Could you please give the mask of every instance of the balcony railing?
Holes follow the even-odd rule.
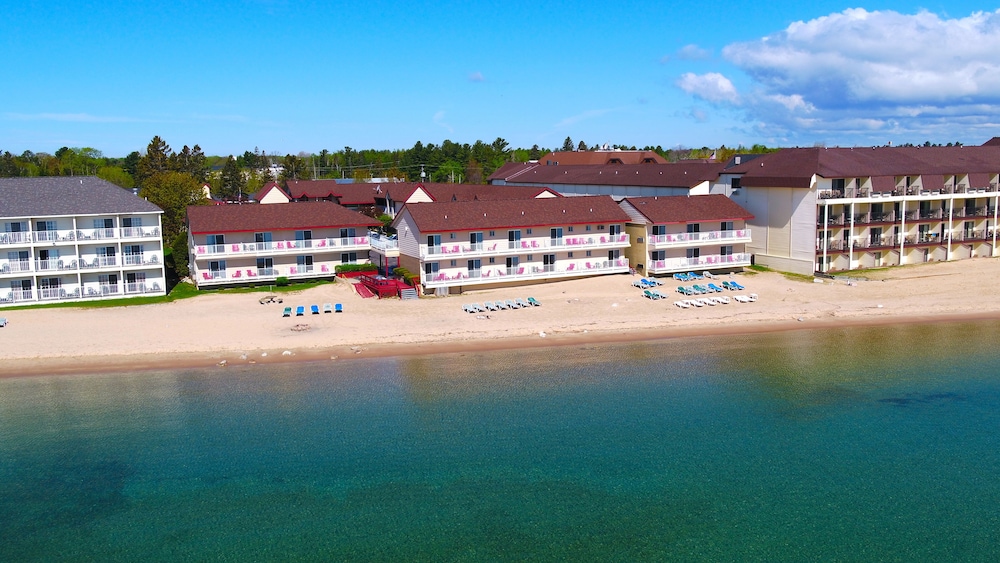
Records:
[[[514,267],[489,267],[478,270],[465,271],[452,274],[440,273],[425,275],[422,284],[428,288],[471,285],[493,283],[504,283],[561,277],[568,277],[627,272],[629,268],[628,260],[623,258],[613,260],[586,262],[574,262],[562,267],[558,265],[535,265],[527,264]]]
[[[398,249],[398,239],[387,237],[372,233],[369,236],[371,247],[377,249],[384,251]]]
[[[124,227],[120,229],[120,238],[145,238],[160,237],[160,231],[158,227]]]
[[[113,228],[98,228],[96,229],[78,229],[76,232],[76,236],[78,240],[98,240],[117,239],[117,230]]]
[[[228,256],[297,253],[307,250],[320,252],[325,251],[357,250],[370,247],[370,242],[368,236],[346,237],[300,240],[288,240],[247,243],[230,243],[218,245],[195,245],[195,255]]]
[[[58,242],[62,241],[71,242],[75,240],[75,231],[71,230],[53,230],[49,231],[33,231],[33,237],[36,242]]]
[[[29,260],[12,260],[0,264],[0,274],[16,273],[23,272],[30,272],[32,269],[32,262]]]
[[[29,230],[29,232],[4,232],[0,233],[0,245],[26,245],[31,243],[33,239],[32,234]]]
[[[482,243],[462,243],[435,245],[420,245],[420,257],[425,260],[442,257],[447,258],[458,258],[480,256],[496,256],[551,251],[583,251],[595,249],[620,248],[629,244],[629,235],[624,234],[589,237],[538,238],[517,241],[495,240]]]
[[[80,259],[79,265],[80,269],[91,269],[111,267],[116,267],[118,264],[117,257],[113,256],[106,256],[104,257],[96,257],[92,258],[84,257]]]
[[[750,265],[751,257],[750,253],[737,253],[728,255],[710,255],[688,258],[674,258],[662,260],[651,261],[647,269],[651,273],[679,272],[694,268],[706,269],[719,268],[737,267]]]
[[[14,303],[35,301],[33,290],[25,290],[21,289],[17,290],[12,290],[5,293],[0,293],[0,304],[9,304]]]
[[[687,246],[717,243],[750,241],[750,231],[747,229],[738,229],[736,230],[699,232],[691,233],[676,233],[650,236],[648,240],[653,247]]]

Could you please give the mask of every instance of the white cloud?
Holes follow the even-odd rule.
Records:
[[[733,83],[720,73],[708,73],[701,75],[690,73],[684,73],[677,82],[677,86],[689,94],[713,103],[723,103],[736,105],[740,103],[740,97]]]
[[[679,60],[686,60],[693,61],[710,59],[711,55],[710,51],[704,49],[694,44],[690,44],[681,48],[676,55]]]
[[[751,42],[734,43],[723,49],[723,56],[745,73],[754,84],[742,101],[749,120],[763,123],[765,127],[808,128],[813,131],[856,133],[929,135],[931,139],[956,135],[945,120],[960,119],[966,124],[962,131],[969,135],[994,136],[988,131],[1000,109],[1000,11],[973,13],[967,17],[948,19],[926,11],[908,15],[895,12],[852,9],[804,22],[795,22],[782,31]],[[685,75],[678,84],[686,91],[714,102],[728,101],[723,94],[705,94],[712,81],[703,76]]]

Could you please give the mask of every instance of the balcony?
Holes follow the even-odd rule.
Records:
[[[124,239],[145,238],[156,238],[160,237],[160,231],[158,227],[151,227],[147,228],[141,227],[124,227],[119,229],[120,237]]]
[[[510,283],[544,279],[563,278],[629,272],[628,259],[620,258],[615,260],[579,263],[574,262],[561,269],[558,265],[520,265],[509,268],[501,266],[484,268],[480,270],[467,271],[449,275],[443,272],[426,276],[422,283],[427,288],[478,285],[498,283]]]
[[[76,232],[76,236],[77,240],[85,241],[94,240],[112,240],[117,239],[117,230],[113,228],[98,228],[96,229],[78,229]]]
[[[33,240],[32,234],[29,230],[25,232],[4,232],[0,233],[0,245],[29,245]]]
[[[0,263],[0,275],[11,274],[17,274],[23,272],[28,272],[32,271],[32,262],[29,260],[12,260]]]
[[[398,241],[394,234],[392,237],[383,236],[376,233],[369,233],[369,239],[371,247],[380,251],[384,254],[388,251],[398,251]]]
[[[977,241],[983,241],[991,238],[990,233],[985,230],[971,230],[967,231],[958,231],[952,233],[951,241],[954,242]]]
[[[99,256],[94,258],[82,257],[79,262],[79,266],[80,270],[89,269],[114,268],[118,266],[118,261],[116,256]]]
[[[707,269],[750,266],[752,256],[748,253],[737,253],[729,255],[709,255],[690,258],[679,258],[651,261],[647,268],[649,274],[682,272],[694,269],[702,270]]]
[[[598,250],[620,248],[629,244],[629,235],[624,234],[590,237],[538,238],[517,241],[497,240],[474,244],[470,242],[438,245],[420,245],[420,260],[431,260],[441,258],[458,258],[492,256],[506,256],[538,252]]]
[[[662,248],[699,246],[707,244],[723,244],[746,243],[751,241],[749,228],[726,231],[714,231],[690,233],[681,233],[658,235],[653,235],[648,238],[650,246],[655,249]]]
[[[843,226],[845,222],[843,214],[835,214],[829,216],[828,221],[825,225],[832,226]],[[824,218],[821,213],[817,218],[817,226],[824,226]]]
[[[33,290],[22,290],[24,289],[17,290],[13,289],[5,293],[0,292],[0,304],[9,304],[25,302],[31,302],[35,301]]]
[[[355,237],[331,238],[300,240],[288,240],[247,243],[230,243],[218,245],[195,245],[195,256],[202,257],[250,256],[261,255],[299,254],[304,251],[321,252],[335,252],[365,250],[371,247],[369,236]]]
[[[35,242],[42,243],[73,242],[76,238],[76,232],[73,230],[53,230],[51,231],[33,231],[33,237]]]

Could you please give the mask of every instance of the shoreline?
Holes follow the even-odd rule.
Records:
[[[770,272],[748,272],[720,278],[737,280],[760,299],[755,302],[682,309],[675,306],[677,281],[665,280],[660,290],[670,298],[653,302],[631,285],[636,276],[615,275],[557,281],[529,286],[469,291],[461,295],[422,298],[414,301],[364,299],[345,281],[283,294],[284,304],[260,305],[260,293],[221,294],[212,292],[175,302],[93,309],[83,308],[30,309],[5,312],[10,324],[0,330],[0,378],[28,376],[138,371],[335,360],[598,344],[845,327],[1000,320],[1000,302],[982,297],[981,280],[1000,279],[1000,259],[978,259],[900,267],[866,273],[867,281],[823,280],[823,284]],[[531,296],[542,306],[472,315],[461,310],[463,304]],[[345,312],[282,317],[282,307],[342,302]]]
[[[635,330],[631,332],[595,331],[560,332],[531,337],[512,337],[497,339],[454,340],[399,343],[372,343],[364,345],[289,350],[290,354],[263,350],[249,352],[225,350],[164,354],[146,353],[75,357],[56,356],[7,360],[0,374],[0,379],[66,375],[113,374],[183,369],[224,369],[230,366],[256,365],[260,366],[343,361],[353,359],[389,358],[462,353],[484,353],[497,351],[646,342],[693,338],[707,338],[745,334],[756,334],[917,324],[948,324],[1000,320],[1000,310],[976,313],[935,315],[891,316],[851,319],[767,322],[754,324],[702,327],[671,327]]]

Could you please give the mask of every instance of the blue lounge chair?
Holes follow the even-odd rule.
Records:
[[[522,308],[527,308],[531,307],[530,303],[525,300],[522,298],[516,298],[514,302]]]
[[[729,281],[730,285],[736,290],[743,290],[746,288],[745,287],[738,283],[734,281]]]
[[[296,316],[303,316],[304,314],[304,306],[297,306],[296,309]]]
[[[708,293],[708,289],[703,286],[696,284],[692,286],[693,289],[700,294],[704,294]]]
[[[716,292],[723,292],[724,290],[723,288],[718,286],[713,283],[708,283],[707,286],[710,290],[711,289]]]
[[[723,288],[730,290],[735,290],[735,286],[734,288],[729,281],[723,281],[722,284]]]
[[[284,308],[282,316],[285,317],[290,317],[292,312],[292,307],[289,306]]]
[[[343,312],[343,308],[342,304],[338,303],[336,304],[335,305],[335,312],[337,313],[341,313]]]
[[[510,309],[516,309],[521,307],[514,301],[509,299],[504,301],[504,304]]]
[[[528,297],[527,300],[532,306],[541,306],[541,303],[536,300],[536,299],[532,297]]]
[[[317,315],[320,313],[319,306],[314,304],[310,306],[311,313],[315,315]]]
[[[644,296],[652,300],[656,300],[660,298],[658,294],[654,293],[647,289],[648,290],[644,290]]]
[[[695,280],[702,279],[702,276],[697,274],[693,272],[688,272],[687,275],[690,280]]]

